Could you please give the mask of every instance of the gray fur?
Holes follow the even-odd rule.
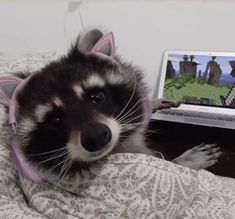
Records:
[[[110,63],[100,62],[96,59],[94,63],[90,63],[89,67],[93,65],[97,67],[97,63],[108,66],[109,68],[103,68],[101,73],[93,67],[92,67],[90,72],[81,79],[77,80],[77,89],[73,79],[71,83],[71,91],[72,89],[81,100],[83,93],[84,82],[91,76],[97,74],[104,81],[104,85],[122,85],[132,91],[132,90],[137,92],[136,102],[140,101],[140,107],[143,111],[145,102],[144,99],[147,95],[149,90],[144,81],[144,75],[142,70],[130,63],[123,62],[118,56],[114,56],[118,64],[112,65]],[[35,98],[32,98],[26,101],[23,107],[22,106],[24,114],[20,114],[18,120],[19,120],[17,137],[20,145],[23,147],[28,144],[32,139],[32,133],[37,127],[37,123],[43,123],[48,110],[43,108],[37,108],[41,103],[35,103]],[[119,120],[118,122],[122,130],[131,129],[133,132],[125,137],[128,137],[120,143],[116,145],[110,153],[141,153],[155,155],[147,146],[145,139],[146,123],[144,113],[140,113],[141,120],[136,124],[121,124]],[[75,48],[80,58],[81,53],[83,57],[88,62],[94,62],[95,57],[91,57],[94,59],[89,59],[90,57],[86,55],[102,37],[103,33],[97,29],[93,29],[78,38]],[[58,71],[61,66],[65,64],[64,58],[59,65],[52,64],[51,68],[46,68],[41,72],[35,75],[35,77],[41,74],[48,78],[58,82],[58,73],[55,78],[54,75],[51,79],[49,74],[54,73],[53,70]],[[190,167],[196,169],[194,164],[199,162],[197,157],[198,151],[192,153],[187,153],[192,161],[190,163]],[[9,137],[12,133],[12,128],[8,125],[6,125],[4,134],[5,136],[4,142],[9,142]],[[54,104],[63,107],[64,104],[60,97],[54,96],[49,104]],[[182,156],[177,159],[173,161],[183,165],[189,165],[187,162],[187,157]],[[163,104],[156,102],[164,108],[168,108],[174,106],[175,102],[169,102],[169,104]],[[26,93],[25,95],[27,98],[29,94],[36,93],[35,86],[32,86],[33,91]],[[203,160],[201,163],[206,164],[203,166],[209,166],[207,161]],[[100,116],[97,111],[93,111],[96,116]],[[74,64],[69,67],[74,67],[77,63]],[[95,117],[92,114],[89,119]],[[61,74],[68,72],[64,70]],[[50,93],[45,93],[49,96],[50,96]],[[28,103],[34,101],[31,105]],[[55,66],[58,68],[52,69]],[[65,73],[65,78],[68,76]],[[84,122],[87,123],[87,118]],[[101,156],[96,159],[101,159]],[[82,87],[81,90],[78,85]],[[30,79],[33,80],[34,76]],[[34,115],[31,115],[33,111]],[[198,152],[202,153],[204,152],[200,151]],[[51,134],[50,136],[49,135],[51,141]],[[81,62],[79,68],[82,64]],[[21,107],[19,112],[21,112]]]
[[[100,30],[96,29],[92,29],[83,35],[79,36],[77,42],[77,49],[81,52],[86,54],[87,53],[91,51],[91,50],[98,41],[103,37],[103,33]]]

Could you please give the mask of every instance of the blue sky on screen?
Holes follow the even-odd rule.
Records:
[[[217,56],[215,60],[218,64],[220,64],[221,69],[223,74],[230,74],[232,69],[229,63],[229,61],[235,61],[235,57],[227,57]],[[201,70],[203,74],[204,70],[205,71],[207,63],[212,60],[211,57],[212,56],[199,55],[195,55],[194,61],[195,61],[199,64],[197,67],[197,71]],[[169,60],[171,60],[173,66],[177,73],[178,71],[179,73],[179,61],[183,61],[183,56],[185,55],[169,55]]]

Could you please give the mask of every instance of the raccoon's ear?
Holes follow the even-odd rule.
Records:
[[[107,57],[113,58],[115,54],[114,53],[114,47],[115,49],[114,41],[114,37],[112,32],[109,33],[105,35],[100,31],[96,29],[93,29],[85,34],[84,36],[79,38],[77,44],[77,49],[81,52],[87,54],[93,54],[99,56],[103,58],[106,56]]]
[[[22,79],[20,79],[14,76],[2,76],[4,77],[0,77],[0,103],[4,104],[5,106],[9,106],[10,100],[17,86],[21,83]]]
[[[76,49],[81,52],[85,54],[89,53],[99,40],[103,37],[103,33],[99,30],[97,29],[93,29],[89,31],[82,36],[79,36],[79,37],[76,44]]]
[[[112,31],[101,38],[94,46],[91,50],[90,52],[98,55],[100,54],[105,55],[109,57],[113,58],[115,54],[114,53],[114,47],[115,49],[114,41],[114,37]]]

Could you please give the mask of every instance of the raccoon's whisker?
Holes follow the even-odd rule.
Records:
[[[50,172],[62,163],[65,161],[63,160],[54,166],[55,162],[59,159],[58,158],[62,156],[53,156],[55,157],[51,157],[55,159],[57,158],[57,160],[54,161],[52,166],[53,167],[48,170]],[[41,168],[40,167],[40,164],[44,162],[48,161],[48,158],[47,160],[39,162],[37,165],[37,167]],[[52,160],[54,159],[50,159]]]
[[[144,133],[144,136],[147,137],[151,136],[151,134],[149,133]]]
[[[60,179],[63,172],[65,168],[67,160],[68,160],[67,156],[64,160],[64,161],[59,174],[59,179]]]
[[[138,126],[141,126],[143,124],[141,123],[136,123],[131,126],[124,126],[122,127],[120,132],[124,132],[138,128]]]
[[[66,147],[64,147],[54,150],[49,151],[41,153],[29,154],[26,155],[33,156],[39,156],[49,154],[54,153],[58,151],[61,151],[66,149]]]
[[[111,117],[114,117],[114,115],[117,109],[117,106],[113,111],[111,115]]]
[[[131,128],[129,129],[122,130],[121,134],[122,133],[127,132],[127,131],[131,130]]]
[[[132,115],[134,113],[143,106],[141,105],[140,105],[137,107],[136,107],[138,103],[144,99],[145,98],[142,98],[138,100],[135,104],[134,106],[133,104],[133,106],[130,110],[117,120],[119,123],[120,121],[120,123],[128,117]]]
[[[138,122],[126,123],[125,122],[121,124],[124,126],[131,126],[136,125],[143,124],[142,120],[141,122]]]
[[[64,162],[64,158],[63,160],[54,166],[51,166],[53,167],[49,169],[50,172],[54,171],[53,170]]]
[[[159,134],[161,132],[147,132],[147,130],[144,134],[144,136],[148,137],[147,138],[152,136],[154,134]]]
[[[146,130],[146,133],[154,134],[158,134],[162,131],[158,130]]]
[[[136,124],[132,126],[128,127],[125,127],[121,129],[121,132],[125,132],[131,130],[137,126],[141,124],[143,123],[140,123],[140,124]]]
[[[68,153],[65,158],[64,161],[63,165],[61,169],[61,171],[59,175],[59,178],[65,169],[66,167],[66,162],[69,161],[70,157],[70,155],[69,157],[70,153]]]
[[[124,121],[122,122],[125,124],[130,124],[128,123],[132,124],[133,123],[129,123],[134,120],[135,120],[144,116],[146,114],[142,114],[137,116]]]
[[[127,132],[133,129],[133,127],[128,129],[124,129],[120,132],[123,133]]]
[[[124,117],[134,109],[132,108],[135,108],[138,103],[142,100],[143,100],[143,98],[139,98],[139,100],[126,112],[122,115],[121,116],[121,117],[118,118],[118,116],[115,117],[115,119],[119,120],[123,118]],[[120,115],[119,115],[119,116],[120,116]]]
[[[66,175],[68,171],[71,166],[72,161],[69,155],[69,153],[64,161],[64,163],[61,169],[59,176],[60,180],[59,183],[60,185]],[[63,173],[63,177],[62,175]]]
[[[52,165],[52,166],[56,164],[59,158],[55,159]],[[59,153],[61,152],[57,153],[55,154],[57,155],[61,154]]]
[[[61,182],[62,182],[64,178],[67,174],[71,166],[72,162],[71,160],[70,160],[67,165],[67,167],[65,171],[64,170],[64,174],[62,178],[61,177]]]
[[[122,115],[122,114],[128,106],[129,105],[131,101],[134,96],[136,89],[137,83],[135,79],[134,83],[135,82],[133,91],[128,101],[127,102],[127,103],[121,111],[116,117],[115,119],[118,119],[119,116]]]
[[[46,162],[59,158],[68,154],[69,152],[66,151],[62,153],[57,156],[54,156],[40,162],[39,161],[39,165]]]
[[[120,138],[125,138],[129,136],[126,135],[119,135]]]
[[[138,125],[140,125],[144,123],[142,122],[137,122],[135,123],[122,123],[122,129],[128,128],[132,128]]]

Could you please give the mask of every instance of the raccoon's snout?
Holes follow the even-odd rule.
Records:
[[[104,124],[98,123],[91,123],[93,124],[89,124],[81,133],[81,144],[86,150],[90,152],[94,152],[98,151],[103,148],[111,141],[112,135],[110,128]]]

